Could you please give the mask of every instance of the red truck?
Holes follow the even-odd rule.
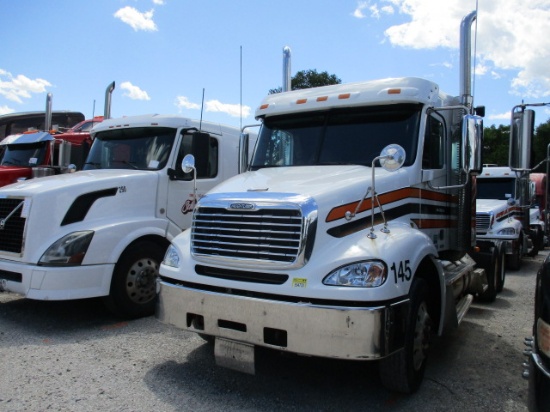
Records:
[[[26,179],[63,172],[70,164],[74,164],[77,169],[81,169],[88,151],[91,144],[90,129],[96,124],[103,121],[103,116],[98,116],[91,119],[82,121],[64,133],[57,133],[40,131],[30,132],[8,136],[0,142],[0,150],[2,154],[0,165],[0,187],[15,182],[21,179]]]
[[[106,90],[105,111],[104,116],[95,116],[94,118],[80,121],[65,132],[60,132],[58,128],[54,131],[52,125],[51,94],[47,96],[44,126],[44,131],[32,130],[10,135],[0,141],[0,186],[4,186],[21,180],[68,172],[81,169],[84,163],[91,144],[90,131],[94,125],[110,117],[110,101],[114,85],[113,81]]]

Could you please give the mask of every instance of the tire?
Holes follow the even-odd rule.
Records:
[[[426,281],[420,278],[414,280],[409,291],[410,303],[410,310],[406,327],[404,348],[386,358],[379,360],[379,372],[382,383],[388,390],[409,394],[415,392],[419,387],[423,379],[427,360],[432,324],[428,309],[428,294]]]
[[[153,315],[156,301],[156,281],[158,277],[160,264],[164,256],[165,250],[159,245],[150,241],[141,241],[130,246],[121,256],[115,267],[111,281],[110,294],[106,297],[105,302],[110,310],[119,316],[127,318],[135,318]]]
[[[506,274],[506,256],[505,251],[501,248],[499,251],[497,248],[497,259],[499,262],[498,268],[499,267],[497,279],[496,290],[497,294],[498,293],[502,292],[504,287]]]
[[[491,247],[487,252],[476,255],[476,262],[478,267],[485,269],[487,280],[487,289],[479,297],[480,302],[481,301],[490,303],[495,301],[497,295],[499,274],[500,270],[499,265],[500,261],[498,257],[498,249],[495,247]]]
[[[518,270],[521,268],[523,251],[523,238],[521,235],[518,239],[518,247],[515,249],[513,254],[507,259],[509,268],[513,270]]]
[[[533,247],[529,255],[529,256],[533,257],[537,256],[541,248],[540,247],[540,234],[541,230],[537,226],[537,228],[530,231],[530,233],[532,240]]]

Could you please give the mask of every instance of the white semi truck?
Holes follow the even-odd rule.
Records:
[[[496,292],[502,291],[505,279],[505,265],[514,270],[519,269],[524,255],[535,255],[540,248],[544,248],[544,221],[539,219],[540,211],[533,203],[534,195],[534,184],[530,179],[528,172],[518,170],[516,171],[507,166],[499,167],[484,167],[482,173],[477,177],[476,214],[476,235],[479,243],[488,242],[494,246],[498,252],[499,270]]]
[[[475,296],[484,296],[494,282],[497,263],[494,247],[479,251],[475,239],[475,176],[481,172],[482,108],[474,109],[471,91],[471,25],[477,16],[474,11],[461,22],[461,95],[447,95],[433,82],[417,78],[396,78],[284,92],[267,96],[255,112],[262,125],[249,170],[217,186],[197,203],[191,228],[174,238],[160,267],[159,294],[156,316],[161,322],[196,333],[213,343],[217,364],[254,374],[254,347],[260,346],[298,355],[379,362],[381,381],[390,389],[408,393],[415,391],[422,381],[432,333],[442,334],[460,323]]]
[[[192,211],[197,199],[218,183],[238,173],[240,129],[176,116],[147,115],[106,120],[92,128],[93,142],[83,171],[17,183],[0,188],[0,291],[14,292],[36,300],[66,300],[103,296],[111,309],[122,316],[133,317],[153,314],[156,291],[155,282],[159,265],[171,240],[190,225]],[[189,154],[195,156],[196,174],[184,172],[181,167],[182,159]]]

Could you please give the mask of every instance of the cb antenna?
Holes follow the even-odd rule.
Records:
[[[199,128],[199,132],[202,131],[202,120],[204,105],[204,96],[205,90],[203,87],[202,97],[201,110],[200,121]]]

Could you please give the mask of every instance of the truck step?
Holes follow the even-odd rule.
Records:
[[[469,294],[467,294],[459,301],[456,307],[458,324],[460,324],[464,316],[470,307],[473,301],[473,295]]]

